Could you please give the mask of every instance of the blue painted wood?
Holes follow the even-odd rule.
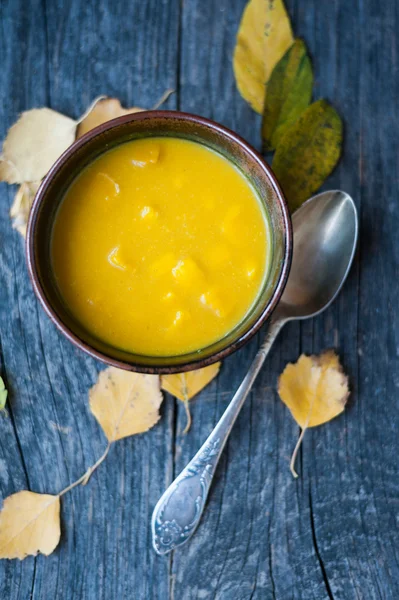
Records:
[[[289,0],[287,4],[297,35],[305,39],[315,63],[315,98],[327,97],[344,117],[346,130],[344,156],[325,188],[341,187],[353,195],[361,213],[361,239],[356,265],[338,301],[323,315],[312,322],[285,327],[238,420],[217,473],[205,516],[193,540],[173,557],[157,558],[150,547],[150,515],[159,495],[197,449],[225,408],[255,353],[259,338],[225,362],[219,377],[192,402],[193,424],[190,433],[182,436],[185,420],[183,405],[167,396],[160,424],[147,434],[120,441],[86,487],[74,490],[62,500],[62,541],[52,556],[0,562],[0,597],[13,599],[134,599],[303,600],[395,600],[399,597],[398,474],[398,420],[397,413],[399,326],[398,309],[399,224],[397,147],[399,80],[398,4],[392,0],[383,4],[370,0],[324,2]],[[167,107],[195,112],[222,122],[260,148],[260,120],[236,91],[231,62],[236,32],[245,0],[154,0],[86,1],[2,0],[1,10],[0,133],[2,138],[21,110],[45,105],[77,117],[98,93],[119,97],[125,105],[151,106],[167,87],[177,88]],[[0,497],[25,488],[48,493],[59,491],[85,471],[103,450],[105,439],[87,409],[87,392],[101,366],[78,352],[57,333],[37,305],[27,277],[21,237],[11,229],[8,212],[15,190],[0,184],[0,368],[10,390],[9,415],[0,415]],[[289,459],[299,431],[275,392],[278,373],[302,352],[316,352],[336,346],[351,379],[352,395],[346,413],[329,424],[307,432],[298,460],[299,479],[295,482],[288,471]]]

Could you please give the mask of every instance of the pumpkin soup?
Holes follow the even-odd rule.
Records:
[[[93,335],[109,344],[127,351],[149,356],[171,356],[201,349],[222,338],[244,318],[258,296],[267,274],[271,250],[269,225],[256,192],[241,172],[223,156],[199,143],[177,138],[158,137],[126,142],[106,152],[90,164],[73,182],[63,198],[54,223],[51,248],[53,268],[61,296],[76,320]]]

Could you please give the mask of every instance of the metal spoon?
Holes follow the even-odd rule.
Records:
[[[293,216],[294,242],[293,262],[287,284],[279,304],[272,317],[266,339],[257,354],[247,374],[215,428],[195,456],[160,498],[153,512],[152,523],[153,547],[158,554],[163,555],[185,543],[192,535],[199,523],[217,464],[234,423],[261,367],[279,331],[287,321],[313,317],[327,308],[338,294],[348,274],[355,253],[358,231],[358,222],[356,208],[350,196],[343,191],[329,191],[310,198]]]

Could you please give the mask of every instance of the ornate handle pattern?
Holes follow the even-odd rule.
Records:
[[[163,495],[154,510],[152,523],[153,537],[153,546],[158,554],[165,554],[182,544],[191,536],[199,522],[209,490],[215,468],[219,459],[220,451],[219,438],[215,441],[205,444],[195,456],[189,464]]]
[[[152,527],[153,545],[156,552],[161,555],[165,554],[183,544],[191,537],[199,523],[217,464],[234,423],[260,369],[284,321],[277,319],[271,322],[266,340],[258,352],[247,374],[218,423],[204,444],[190,462],[165,492],[158,502],[154,510],[152,518]]]

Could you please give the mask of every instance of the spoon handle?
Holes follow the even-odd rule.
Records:
[[[257,353],[244,379],[218,423],[197,453],[180,474],[171,484],[157,503],[152,516],[152,526],[153,546],[158,555],[163,555],[185,543],[191,537],[199,523],[217,464],[232,428],[243,404],[268,353],[284,321],[276,319],[271,321],[265,341]]]

